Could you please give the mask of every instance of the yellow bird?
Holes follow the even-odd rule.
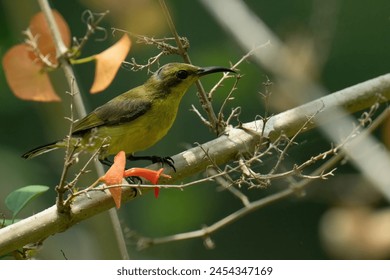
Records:
[[[175,120],[181,99],[189,88],[199,77],[216,72],[235,72],[229,68],[219,67],[208,67],[204,68],[182,63],[168,63],[156,71],[145,83],[118,96],[96,109],[80,120],[75,123],[71,136],[70,143],[76,147],[76,152],[85,151],[93,153],[100,149],[98,157],[102,162],[110,155],[114,155],[123,150],[129,158],[138,159],[149,159],[155,162],[159,161],[167,163],[174,168],[172,159],[157,157],[134,157],[133,153],[144,150],[152,146],[165,136]],[[64,139],[50,144],[38,147],[22,155],[22,157],[28,159],[59,148],[66,148],[68,140]]]

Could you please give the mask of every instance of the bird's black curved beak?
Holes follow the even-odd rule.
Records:
[[[213,73],[222,72],[227,72],[236,73],[235,71],[229,68],[222,67],[216,66],[210,66],[212,67],[208,67],[200,68],[197,72],[198,76],[202,76]]]

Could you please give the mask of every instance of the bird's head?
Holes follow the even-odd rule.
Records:
[[[204,68],[188,64],[182,63],[170,63],[163,66],[156,71],[148,80],[145,85],[148,87],[153,87],[159,94],[164,95],[173,93],[181,98],[191,85],[202,76],[213,73],[220,72],[236,72],[228,68],[220,67],[204,67]]]

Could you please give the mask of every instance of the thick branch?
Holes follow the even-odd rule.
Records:
[[[29,243],[42,241],[51,235],[64,231],[68,228],[81,221],[89,218],[115,206],[112,198],[104,192],[93,192],[88,194],[90,198],[85,195],[78,196],[72,205],[70,215],[59,214],[55,205],[41,212],[12,225],[11,225],[0,230],[0,256],[20,248]],[[126,188],[124,191],[123,197],[127,200],[132,199],[136,193],[134,189]]]
[[[379,101],[388,101],[390,97],[390,73],[340,91],[271,117],[267,122],[264,131],[264,136],[273,140],[283,132],[291,137],[298,131],[307,120],[307,116],[312,116],[318,113],[315,117],[316,122],[312,126],[319,125],[325,121],[334,121],[332,112],[335,107],[339,106],[352,113],[369,107],[378,101],[378,93],[382,97]],[[92,192],[89,199],[83,195],[77,198],[72,205],[70,214],[67,216],[58,214],[55,205],[35,215],[0,230],[0,255],[13,251],[29,243],[37,242],[64,230],[81,221],[113,207],[114,203],[110,195],[104,192]],[[236,159],[237,155],[252,151],[261,138],[261,134],[263,130],[262,121],[255,121],[242,125],[246,129],[232,128],[223,135],[211,141],[183,152],[173,157],[177,173],[171,174],[174,180],[178,181],[204,170],[210,165],[209,158],[204,156],[205,149],[216,164],[223,164]],[[131,200],[135,197],[135,190],[125,187],[124,202]],[[168,182],[161,179],[160,184]],[[153,168],[158,166],[149,166]]]

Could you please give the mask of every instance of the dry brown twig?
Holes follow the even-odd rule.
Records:
[[[151,67],[156,64],[158,68],[160,64],[159,61],[161,57],[169,55],[180,55],[181,51],[178,47],[172,46],[170,42],[175,41],[175,38],[157,38],[149,37],[144,35],[140,35],[124,30],[116,28],[112,28],[112,33],[113,35],[117,32],[125,33],[132,37],[137,38],[136,43],[146,45],[150,45],[156,47],[160,52],[156,55],[149,58],[146,64],[140,64],[136,62],[135,58],[131,58],[130,62],[125,61],[122,63],[123,67],[132,71],[139,71],[147,69],[148,74],[155,72],[151,70]],[[186,52],[190,45],[189,40],[185,37],[180,37],[179,39],[184,49]]]
[[[230,91],[227,95],[222,104],[217,114],[212,117],[211,111],[214,112],[214,110],[206,110],[208,118],[207,120],[194,105],[191,105],[191,109],[200,119],[203,124],[212,129],[214,127],[218,127],[218,135],[222,134],[230,123],[234,116],[237,119],[241,110],[240,107],[237,107],[232,110],[225,122],[223,112],[228,102],[234,99],[232,96],[234,92],[237,88],[238,83],[242,75],[237,74],[239,75],[235,75],[236,79]],[[220,88],[225,80],[234,76],[228,73],[224,73],[222,77],[210,90],[207,94],[205,92],[206,100],[209,102],[207,106],[211,107],[212,97],[219,87]],[[269,45],[269,41],[265,43],[255,47],[243,56],[234,64],[230,68],[234,70],[237,70],[240,64],[250,58],[250,56],[261,48],[263,48]],[[201,103],[204,109],[205,104],[204,102]],[[216,122],[216,124],[212,123]]]
[[[95,40],[99,41],[103,41],[107,39],[107,32],[105,28],[99,26],[99,24],[109,12],[108,10],[104,12],[100,13],[96,13],[89,10],[87,10],[83,12],[82,16],[82,20],[87,26],[87,30],[84,36],[80,39],[73,38],[74,43],[76,47],[74,51],[76,52],[76,53],[81,51],[85,44],[89,41],[91,36],[97,31],[99,31],[103,33],[103,37]]]

